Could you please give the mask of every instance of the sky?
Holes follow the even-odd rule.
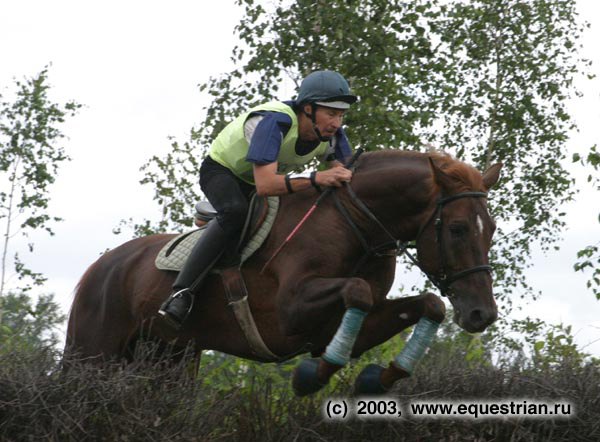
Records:
[[[115,247],[130,238],[111,233],[122,219],[158,218],[157,206],[152,201],[152,188],[138,184],[143,174],[138,170],[151,156],[167,154],[170,144],[168,136],[185,141],[190,130],[200,119],[205,98],[198,91],[198,84],[231,68],[230,53],[235,44],[234,28],[243,13],[231,0],[204,2],[184,0],[174,2],[142,1],[106,1],[100,2],[24,0],[18,1],[0,0],[0,93],[6,96],[15,79],[36,75],[49,63],[50,99],[61,102],[73,99],[84,105],[77,116],[68,120],[61,128],[68,137],[63,144],[72,161],[63,164],[51,192],[50,215],[64,217],[63,222],[54,225],[55,236],[34,234],[28,239],[36,244],[34,253],[21,252],[22,259],[34,270],[43,273],[48,279],[43,292],[53,293],[64,312],[68,312],[77,282],[85,270],[105,249]],[[525,305],[515,316],[531,315],[551,322],[572,325],[577,343],[586,351],[600,357],[600,303],[584,285],[588,276],[572,272],[576,251],[600,240],[600,225],[596,219],[600,208],[598,193],[584,181],[587,174],[577,165],[569,165],[577,181],[580,192],[573,203],[566,206],[568,227],[559,252],[545,255],[536,250],[528,277],[534,288],[543,292],[542,298]],[[591,145],[599,144],[600,78],[592,80],[578,79],[577,86],[584,96],[570,101],[569,108],[579,128],[567,142],[568,158],[575,152],[583,154]],[[578,6],[582,17],[592,23],[592,29],[585,32],[583,55],[594,61],[593,72],[600,75],[600,52],[593,49],[600,38],[600,7],[595,0],[578,0]],[[399,272],[393,291],[411,279]],[[13,250],[23,250],[27,241],[15,240]],[[292,98],[294,91],[283,88],[281,99]]]

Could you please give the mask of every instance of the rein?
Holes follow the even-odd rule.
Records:
[[[356,194],[348,182],[344,184],[354,205],[371,221],[388,236],[388,240],[375,246],[371,246],[360,229],[352,219],[351,215],[339,199],[337,192],[333,193],[335,204],[338,210],[349,225],[364,249],[364,253],[355,268],[353,274],[363,265],[370,256],[400,256],[404,254],[418,267],[439,290],[442,295],[452,300],[455,296],[450,287],[452,283],[470,274],[483,271],[491,272],[493,268],[489,265],[479,265],[448,275],[446,269],[446,256],[444,252],[442,238],[443,229],[442,212],[445,205],[453,201],[464,198],[487,198],[487,192],[464,192],[438,199],[435,209],[424,224],[420,227],[416,239],[417,243],[422,233],[429,224],[435,219],[435,240],[438,247],[438,253],[440,257],[440,268],[437,274],[432,274],[424,270],[421,264],[415,256],[408,251],[409,244],[396,239],[385,227],[360,198]],[[381,252],[394,250],[394,255]]]
[[[384,256],[395,256],[398,249],[398,242],[366,205],[356,194],[349,183],[345,183],[345,187],[349,194],[353,202],[367,218],[377,225],[387,236],[388,240],[375,246],[370,246],[368,241],[365,237],[361,230],[352,219],[351,215],[343,205],[336,190],[333,194],[334,202],[336,207],[352,230],[359,241],[364,251],[364,254],[356,265],[352,273],[355,274],[358,270],[366,261],[371,256],[383,257]],[[392,250],[396,251],[391,255],[388,253],[381,253]]]

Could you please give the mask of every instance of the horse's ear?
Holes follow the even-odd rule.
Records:
[[[488,168],[483,174],[483,182],[486,190],[488,190],[495,185],[499,178],[500,172],[503,165],[502,163],[496,163]]]
[[[432,158],[428,157],[435,181],[442,189],[450,189],[455,181],[455,179],[441,170],[441,168],[437,166]]]

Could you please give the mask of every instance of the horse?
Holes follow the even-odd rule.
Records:
[[[445,303],[431,292],[393,299],[386,298],[394,279],[398,247],[404,252],[409,241],[416,246],[416,263],[453,305],[455,322],[467,332],[481,332],[498,318],[488,257],[495,225],[487,208],[487,193],[499,178],[501,163],[491,166],[483,173],[445,153],[387,150],[364,153],[355,163],[351,183],[331,191],[283,249],[281,245],[320,195],[315,188],[282,196],[274,224],[264,244],[245,262],[241,270],[247,287],[249,305],[257,328],[266,346],[281,361],[309,351],[313,358],[303,360],[293,374],[293,388],[298,395],[311,394],[319,389],[350,360],[386,341],[407,328],[417,325],[403,352],[387,368],[371,363],[355,383],[358,393],[384,393],[398,380],[409,376],[445,316]],[[181,348],[191,344],[198,359],[203,350],[213,350],[256,361],[273,362],[252,349],[228,306],[221,279],[215,274],[208,275],[184,327],[176,332],[156,312],[168,294],[177,273],[157,270],[153,261],[159,252],[175,235],[157,234],[130,240],[103,255],[87,269],[77,286],[69,318],[64,359],[77,355],[96,361],[115,359],[131,360],[136,343],[144,336]]]

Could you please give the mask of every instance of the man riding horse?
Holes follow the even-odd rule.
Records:
[[[351,179],[352,173],[342,165],[345,159],[351,155],[351,149],[342,127],[344,113],[358,99],[351,92],[347,81],[339,73],[325,70],[311,73],[302,81],[296,101],[269,102],[245,112],[224,128],[214,141],[200,169],[200,187],[217,212],[216,220],[211,221],[195,246],[173,285],[173,293],[160,307],[159,314],[176,329],[180,329],[191,309],[193,297],[197,296],[203,280],[214,265],[224,268],[238,266],[240,261],[237,245],[248,209],[250,196],[254,191],[261,196],[275,196],[304,190],[311,187],[330,186],[339,187]],[[318,157],[328,164],[328,170],[318,172],[298,173],[294,172]]]

